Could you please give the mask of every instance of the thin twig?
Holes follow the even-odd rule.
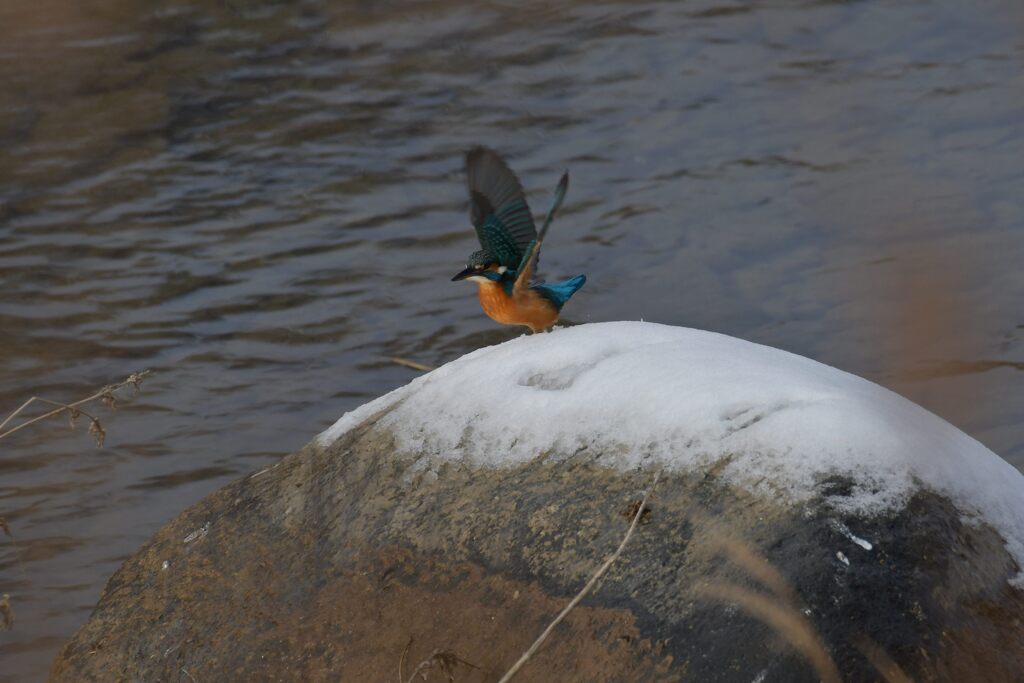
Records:
[[[643,513],[649,497],[654,490],[663,471],[659,470],[656,474],[652,483],[637,509],[630,526],[622,541],[616,550],[602,565],[586,584],[540,635],[530,647],[508,671],[502,677],[498,683],[507,683],[519,670],[537,651],[554,629],[568,614],[585,597],[621,554],[634,532]]]
[[[98,420],[78,407],[98,399],[103,399],[109,406],[113,406],[113,395],[115,391],[129,385],[133,386],[137,390],[139,382],[150,373],[149,369],[132,374],[127,378],[118,383],[104,387],[92,395],[80,400],[66,404],[35,396],[29,399],[0,423],[0,430],[7,426],[11,421],[31,405],[36,402],[59,406],[53,410],[25,421],[4,431],[0,431],[0,439],[10,435],[26,427],[64,412],[70,412],[74,418],[79,413],[86,415],[91,421],[90,430],[101,444],[103,431],[99,424]]]
[[[410,649],[413,643],[414,638],[411,635],[402,653],[399,664],[399,678],[398,676],[399,683],[403,683],[405,680],[403,671],[404,669],[404,663],[406,659]]]
[[[0,431],[5,426],[19,414],[35,401],[38,400],[38,397],[32,397],[23,404],[17,409],[10,414],[7,418],[0,422]]]
[[[79,406],[97,398],[102,394],[96,394],[87,398],[77,402],[69,404],[57,404],[61,407],[26,421],[4,432],[0,433],[0,439],[30,425],[61,413],[67,410],[74,410]],[[34,402],[38,402],[55,403],[39,397],[32,397],[23,405],[0,424],[0,429],[17,415]]]
[[[383,358],[396,364],[416,370],[426,372],[436,369],[435,367],[404,358],[395,356],[385,356]]]
[[[183,673],[194,683],[198,683],[194,677],[183,667],[181,669],[181,673]]]

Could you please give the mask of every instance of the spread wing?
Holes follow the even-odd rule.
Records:
[[[524,250],[522,258],[513,275],[514,285],[514,290],[519,290],[528,287],[532,278],[538,261],[541,244],[556,212],[564,200],[568,188],[569,180],[568,172],[565,172],[561,178],[554,195],[553,201],[538,236],[529,243]]]
[[[496,258],[500,264],[514,270],[519,266],[526,249],[537,237],[537,231],[523,190],[519,180],[499,155],[489,148],[477,146],[466,153],[466,167],[468,187],[471,203],[471,219],[482,247]]]

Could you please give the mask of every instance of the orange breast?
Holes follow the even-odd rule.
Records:
[[[484,312],[495,321],[504,324],[527,325],[535,332],[542,331],[552,326],[558,320],[558,312],[551,303],[532,290],[525,290],[516,297],[507,294],[500,284],[492,282],[479,283],[479,299]]]

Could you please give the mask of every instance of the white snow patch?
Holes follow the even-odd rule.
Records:
[[[834,528],[853,542],[865,550],[871,551],[874,545],[866,540],[857,536],[843,523],[837,520],[833,520],[833,524]]]
[[[836,551],[836,556],[845,566],[850,566],[850,562],[846,555],[840,551]]]
[[[477,350],[347,414],[318,437],[320,445],[330,444],[350,429],[384,410],[377,425],[393,431],[399,449],[429,457],[464,461],[492,467],[513,466],[545,453],[572,454],[585,449],[605,465],[628,469],[658,464],[680,471],[695,470],[729,457],[720,474],[736,485],[800,501],[814,495],[823,477],[840,474],[855,482],[852,495],[835,501],[845,511],[867,514],[901,507],[913,492],[924,487],[949,497],[967,518],[979,517],[999,531],[1013,557],[1024,567],[1024,476],[988,449],[932,413],[871,382],[794,354],[715,333],[641,322],[618,322],[574,326]],[[1014,584],[1024,588],[1024,577],[1018,576]]]

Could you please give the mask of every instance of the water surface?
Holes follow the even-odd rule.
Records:
[[[161,524],[208,492],[303,445],[342,413],[417,375],[381,358],[396,355],[435,365],[518,334],[484,318],[468,284],[448,282],[475,246],[467,218],[460,155],[470,144],[485,143],[506,152],[541,210],[564,167],[573,174],[570,195],[547,241],[541,273],[552,278],[587,272],[589,283],[565,310],[572,322],[639,318],[724,332],[810,356],[890,386],[954,422],[1018,467],[1024,467],[1024,311],[1024,67],[1024,14],[1016,0],[810,0],[546,3],[196,1],[154,6],[140,0],[40,0],[0,6],[0,413],[34,395],[70,401],[144,367],[154,370],[139,396],[116,413],[97,408],[109,435],[103,450],[60,420],[0,441],[0,509],[16,539],[0,544],[0,593],[10,594],[17,622],[0,636],[0,681],[42,680],[56,649],[87,617],[110,573]]]

